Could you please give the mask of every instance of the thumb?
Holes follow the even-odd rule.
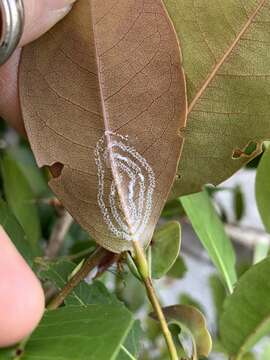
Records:
[[[44,295],[40,283],[32,271],[18,252],[6,233],[0,225],[0,348],[15,344],[31,333],[37,325],[43,315],[44,309]]]
[[[23,0],[25,12],[25,24],[23,36],[19,45],[21,47],[34,40],[47,31],[67,14],[76,0]],[[0,67],[0,116],[6,120],[16,129],[21,133],[25,135],[25,132],[21,116],[18,89],[18,66],[20,58],[20,49],[17,49],[11,58],[4,65]]]
[[[53,26],[67,14],[70,10],[75,0],[23,0],[24,7],[25,13],[25,25],[24,32],[23,36],[21,40],[20,46],[23,46],[28,43],[34,40],[50,29]]]

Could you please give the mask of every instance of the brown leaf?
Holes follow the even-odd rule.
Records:
[[[20,84],[21,100],[26,129],[39,166],[62,164],[61,172],[58,177],[50,181],[50,186],[74,218],[104,247],[115,252],[120,252],[131,248],[129,240],[135,239],[147,244],[150,239],[174,178],[183,141],[180,132],[185,125],[186,115],[186,100],[185,81],[181,63],[181,55],[176,35],[161,0],[80,0],[67,18],[46,35],[24,50],[20,72]]]
[[[192,360],[197,360],[201,357],[207,357],[212,349],[212,339],[210,334],[208,330],[206,320],[204,316],[198,309],[193,306],[187,305],[171,305],[173,306],[164,307],[163,310],[165,316],[168,323],[173,324],[179,325],[181,331],[191,337],[193,347],[193,351]],[[156,320],[156,316],[153,312],[149,315]]]

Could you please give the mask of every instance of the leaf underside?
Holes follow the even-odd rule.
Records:
[[[269,334],[270,328],[270,304],[269,300],[270,286],[269,274],[270,266],[270,258],[267,258],[249,269],[240,279],[233,294],[225,300],[224,310],[220,320],[220,331],[222,343],[233,359],[240,359],[242,355],[249,351],[263,336]]]
[[[185,80],[181,64],[181,55],[178,41],[172,25],[161,0],[105,0],[79,0],[68,17],[47,34],[24,49],[20,71],[20,90],[23,115],[28,136],[39,166],[50,166],[59,163],[63,165],[61,174],[50,182],[50,186],[75,219],[103,246],[114,252],[120,252],[131,248],[130,241],[122,234],[123,222],[132,237],[139,236],[143,245],[149,241],[174,179],[183,141],[180,131],[185,126],[186,108]],[[137,218],[147,215],[144,228],[139,232],[133,229],[133,214],[130,210],[130,197],[138,203],[141,195],[139,184],[144,178],[144,208]],[[136,184],[131,192],[129,175],[135,176]],[[112,232],[109,221],[122,233]],[[142,170],[141,177],[136,169],[137,164]],[[152,172],[155,181],[150,184]],[[130,159],[136,164],[130,167]]]
[[[180,41],[183,55],[183,63],[186,75],[189,107],[188,112],[188,123],[185,133],[185,144],[178,170],[178,176],[171,194],[171,198],[201,190],[202,185],[210,183],[217,184],[229,177],[242,166],[257,155],[261,150],[261,141],[270,138],[270,126],[269,121],[270,103],[269,99],[270,91],[270,34],[269,30],[270,16],[270,4],[268,0],[228,0],[224,1],[216,0],[163,0],[173,22]],[[249,148],[254,148],[250,153]]]

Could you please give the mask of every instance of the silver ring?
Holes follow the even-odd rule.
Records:
[[[16,48],[21,38],[23,30],[24,24],[24,12],[22,0],[0,0],[1,21],[0,22],[2,29],[0,29],[0,66],[4,64],[9,58],[12,54]]]

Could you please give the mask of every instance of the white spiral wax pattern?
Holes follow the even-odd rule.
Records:
[[[136,150],[128,144],[128,137],[120,135],[111,132],[107,132],[97,143],[95,151],[95,157],[98,173],[98,195],[97,200],[105,222],[112,234],[121,239],[132,241],[135,237],[140,240],[140,235],[144,232],[150,217],[152,210],[152,199],[155,186],[155,176],[153,170],[144,157],[139,154]],[[105,181],[112,177],[112,172],[117,177],[117,181],[125,198],[124,203],[121,208],[116,182],[112,180],[110,186],[107,185],[105,190]],[[125,215],[120,209],[124,209]],[[114,170],[111,169],[112,165]]]

